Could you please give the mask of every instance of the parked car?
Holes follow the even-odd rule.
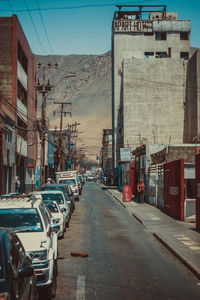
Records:
[[[59,184],[65,184],[70,186],[73,192],[75,199],[76,200],[78,201],[79,199],[79,189],[78,182],[76,178],[59,178]]]
[[[36,276],[36,283],[38,288],[43,290],[48,298],[52,298],[56,293],[57,271],[57,261],[58,243],[57,232],[59,229],[59,225],[54,223],[50,213],[48,209],[42,201],[40,196],[39,200],[33,196],[31,197],[27,195],[19,195],[9,198],[0,198],[0,227],[9,227],[15,232],[20,239],[26,251],[30,256],[32,260]]]
[[[63,212],[65,220],[66,226],[67,227],[69,227],[70,215],[70,210],[69,205],[66,200],[65,196],[63,192],[58,190],[48,190],[44,191],[40,191],[32,193],[36,196],[39,196],[39,194],[42,198],[42,200],[48,200],[57,202],[60,207],[62,212]]]
[[[41,186],[41,191],[50,190],[59,190],[63,192],[65,196],[67,202],[70,207],[70,216],[71,216],[75,208],[75,199],[72,190],[70,186],[65,184],[54,184],[48,185],[46,184]]]
[[[37,293],[36,280],[32,263],[30,256],[26,253],[24,248],[19,238],[13,231],[8,228],[0,228],[0,299],[4,300],[8,299],[31,300],[37,300]]]
[[[50,211],[55,223],[58,223],[60,225],[60,229],[58,231],[58,237],[60,238],[64,238],[64,233],[66,230],[66,225],[63,212],[61,210],[57,202],[53,201],[45,200],[44,202],[46,206],[47,206]]]

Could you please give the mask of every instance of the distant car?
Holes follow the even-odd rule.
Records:
[[[29,300],[37,300],[37,294],[36,279],[34,274],[34,270],[30,256],[26,253],[24,248],[20,240],[16,234],[11,230],[7,228],[0,228],[0,299],[4,300],[8,299]]]
[[[87,177],[87,181],[93,181],[94,179],[93,175],[88,175]]]
[[[64,233],[66,230],[66,225],[63,212],[61,210],[59,206],[56,202],[45,200],[44,202],[46,206],[47,206],[50,211],[54,221],[54,223],[56,223],[60,225],[60,228],[57,233],[59,238],[64,238]]]
[[[54,184],[48,185],[50,184],[44,184],[46,185],[42,185],[40,189],[41,191],[52,190],[58,190],[63,192],[65,196],[67,202],[70,208],[70,218],[75,208],[75,199],[72,190],[70,186],[65,184]]]
[[[78,182],[76,178],[59,178],[59,184],[65,184],[70,186],[73,192],[74,196],[76,200],[79,200],[79,189]]]
[[[39,195],[41,196],[43,201],[46,200],[54,201],[57,202],[61,209],[64,215],[66,226],[67,227],[69,226],[70,216],[70,210],[69,205],[66,200],[65,196],[63,192],[59,190],[44,190],[46,191],[42,191],[34,192],[33,195]]]

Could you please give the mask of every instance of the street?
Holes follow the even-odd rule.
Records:
[[[200,284],[195,276],[191,273],[160,244],[143,226],[127,213],[127,211],[104,190],[98,183],[92,182],[87,182],[84,186],[80,201],[76,203],[76,209],[73,214],[70,225],[65,234],[65,238],[59,241],[58,278],[57,291],[56,300],[71,299],[92,299],[102,299],[106,300],[117,299],[200,299]],[[88,257],[75,257],[71,256],[71,252],[75,252],[88,253]]]

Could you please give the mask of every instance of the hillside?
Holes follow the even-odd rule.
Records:
[[[60,125],[60,106],[55,104],[54,101],[72,102],[71,108],[72,116],[71,118],[68,113],[65,118],[64,116],[63,128],[67,127],[67,125],[76,122],[80,123],[78,129],[80,133],[77,142],[77,147],[85,148],[86,154],[90,159],[95,159],[98,152],[100,151],[102,143],[102,129],[111,128],[111,59],[110,52],[103,55],[83,55],[53,56],[36,56],[37,63],[39,62],[43,65],[58,63],[58,68],[56,69],[52,67],[46,70],[46,77],[55,88],[49,95],[47,99],[47,114],[50,124],[50,128],[59,127]],[[41,102],[38,100],[38,114],[41,115]],[[42,72],[40,68],[38,71],[38,75],[41,83]],[[76,77],[70,78],[66,76],[73,73],[76,73]],[[65,107],[65,111],[69,111],[71,106],[67,105]],[[54,117],[54,111],[56,112]]]

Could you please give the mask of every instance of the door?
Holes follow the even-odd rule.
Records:
[[[184,161],[185,160],[181,159],[180,160],[172,161],[165,164],[164,165],[164,211],[170,216],[179,220],[184,221]]]

